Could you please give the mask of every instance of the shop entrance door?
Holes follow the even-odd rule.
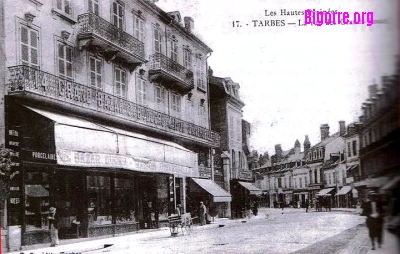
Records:
[[[136,178],[137,179],[138,193],[137,209],[138,213],[139,225],[141,229],[148,229],[157,227],[156,215],[157,207],[157,184],[155,176],[149,176],[141,175]]]
[[[85,236],[84,228],[81,226],[86,224],[84,209],[85,207],[85,176],[80,172],[74,171],[76,172],[63,171],[65,172],[58,172],[54,176],[54,202],[59,218],[59,237],[62,239],[77,238]]]

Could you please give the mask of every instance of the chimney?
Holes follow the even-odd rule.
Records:
[[[305,140],[303,144],[304,148],[304,154],[308,154],[307,153],[311,146],[311,143],[310,143],[308,135],[305,135]]]
[[[368,88],[369,94],[369,98],[371,98],[376,97],[377,91],[377,85],[375,84],[373,85],[369,85]]]
[[[294,147],[295,149],[295,154],[299,154],[301,151],[301,145],[299,141],[297,140],[299,139],[296,139]]]
[[[329,125],[327,124],[322,124],[320,127],[321,137],[321,141],[322,141],[329,137]]]
[[[192,18],[190,17],[184,17],[184,21],[185,27],[189,32],[193,32],[194,28],[194,22]]]
[[[281,144],[276,144],[275,147],[275,154],[277,158],[277,162],[278,160],[279,162],[282,157],[282,151]]]
[[[341,137],[343,137],[345,135],[346,129],[345,125],[345,121],[339,121],[339,132]]]

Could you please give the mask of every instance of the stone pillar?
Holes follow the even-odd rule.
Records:
[[[230,159],[229,155],[225,152],[221,154],[221,158],[223,163],[223,167],[224,183],[224,189],[228,192],[230,193]],[[225,215],[227,218],[231,218],[231,202],[229,202],[227,206],[225,211]]]

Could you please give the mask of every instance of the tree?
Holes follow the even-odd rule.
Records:
[[[4,225],[3,221],[5,221],[3,217],[7,215],[2,213],[6,210],[5,209],[7,200],[9,193],[9,187],[12,174],[13,174],[12,159],[15,153],[13,150],[7,148],[6,149],[4,145],[0,145],[0,220],[3,220],[0,225],[2,226]],[[4,242],[6,242],[6,247],[8,250],[8,240]],[[0,241],[2,240],[4,239],[0,239]]]
[[[3,211],[8,197],[10,180],[13,172],[12,162],[12,158],[15,153],[13,150],[4,147],[4,145],[0,145],[0,191],[1,189],[0,196],[0,210]]]

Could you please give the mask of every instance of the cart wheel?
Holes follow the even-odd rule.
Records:
[[[189,235],[190,235],[193,229],[193,225],[192,221],[191,221],[187,223],[185,227],[186,230]]]
[[[178,232],[178,228],[176,224],[172,224],[171,226],[170,224],[170,228],[171,236],[177,236]]]

